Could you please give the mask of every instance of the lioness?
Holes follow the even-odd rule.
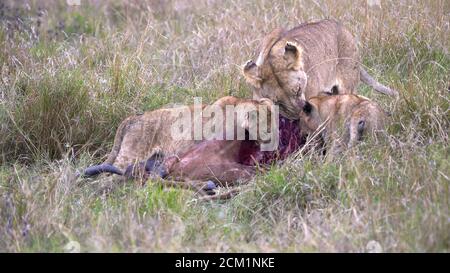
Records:
[[[93,166],[86,169],[83,175],[91,176],[106,172],[124,175],[134,176],[134,167],[138,165],[141,169],[148,170],[154,169],[155,161],[154,155],[159,154],[166,158],[177,158],[191,154],[195,145],[202,145],[216,151],[219,146],[213,149],[211,144],[201,144],[212,140],[195,139],[193,130],[187,130],[188,135],[186,139],[173,139],[173,130],[176,124],[186,126],[179,115],[180,111],[186,113],[191,117],[188,122],[192,123],[189,128],[194,129],[196,121],[200,121],[202,128],[212,120],[212,116],[205,117],[205,111],[217,109],[226,114],[226,106],[236,106],[235,111],[243,111],[243,116],[237,113],[233,114],[232,128],[227,127],[227,115],[223,120],[224,130],[217,132],[223,134],[221,139],[227,139],[228,132],[236,139],[240,127],[244,133],[257,131],[257,123],[249,121],[250,116],[256,114],[255,111],[259,111],[261,106],[266,107],[267,119],[267,135],[258,134],[259,142],[270,141],[271,112],[273,104],[269,99],[262,99],[258,101],[227,96],[218,100],[210,106],[200,105],[198,110],[200,115],[195,117],[195,104],[183,109],[177,108],[160,109],[129,117],[122,122],[117,130],[112,150],[104,164]],[[213,161],[217,164],[221,164],[219,160],[214,160],[213,154],[205,155],[205,160]],[[229,143],[225,140],[217,140],[225,143],[222,148],[226,149]],[[186,164],[186,160],[181,160],[179,164]],[[187,172],[180,169],[179,174]],[[168,174],[164,172],[159,175],[165,176]],[[238,148],[243,145],[233,145]],[[237,164],[240,159],[234,159]],[[254,145],[251,141],[247,145]],[[189,178],[195,178],[191,174]]]
[[[360,79],[367,84],[373,87],[376,91],[394,96],[397,92],[377,82],[360,66],[360,58],[355,40],[351,33],[341,24],[334,20],[323,20],[316,22],[302,24],[290,30],[276,29],[266,36],[263,40],[259,55],[256,63],[251,60],[246,63],[243,68],[243,73],[246,79],[254,88],[253,94],[254,99],[267,98],[280,105],[280,112],[287,118],[296,119],[299,111],[298,106],[298,99],[308,99],[319,94],[320,92],[332,90],[336,94],[347,94],[355,91]]]
[[[309,135],[319,129],[321,130],[320,135],[332,153],[334,153],[345,147],[351,147],[365,136],[371,136],[384,130],[385,122],[387,117],[384,111],[374,102],[365,97],[351,94],[344,95],[322,96],[311,97],[309,101],[301,101],[300,104],[302,110],[299,115],[300,126],[302,127],[302,132]]]

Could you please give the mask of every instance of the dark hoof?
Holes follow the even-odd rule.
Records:
[[[167,178],[168,173],[166,169],[165,168],[161,166],[159,169],[159,173],[158,173],[160,177],[164,179],[166,176]]]
[[[158,176],[162,178],[167,177],[168,173],[164,167],[161,155],[157,154],[152,156],[144,162],[144,161],[134,164],[128,166],[125,172],[125,176],[128,178],[143,178],[148,179],[146,178]]]
[[[205,186],[204,189],[205,191],[209,191],[213,190],[217,188],[214,182],[210,180],[208,181],[207,181]]]
[[[214,182],[210,180],[209,182],[208,180],[203,188],[203,191],[208,195],[215,195],[216,193],[215,194],[215,189],[217,188]]]

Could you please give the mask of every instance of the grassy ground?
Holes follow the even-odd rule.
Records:
[[[368,5],[366,1],[275,1],[269,0],[231,1],[197,0],[194,5],[188,0],[151,1],[140,4],[135,1],[81,1],[81,6],[68,6],[65,1],[0,1],[0,252],[62,251],[69,241],[78,241],[82,251],[282,251],[293,252],[338,251],[361,252],[376,249],[391,252],[449,252],[450,242],[449,189],[450,177],[449,120],[450,76],[449,69],[450,5],[448,1],[381,1],[381,6]],[[208,102],[225,95],[250,97],[250,90],[240,74],[239,66],[255,55],[262,36],[277,26],[293,27],[301,22],[328,17],[338,18],[357,36],[364,66],[380,81],[398,90],[402,95],[396,100],[374,93],[366,86],[360,85],[359,92],[374,99],[393,115],[388,139],[377,143],[365,143],[333,160],[311,155],[291,159],[286,163],[256,177],[251,188],[228,202],[197,203],[191,192],[177,189],[164,189],[151,183],[144,186],[99,180],[91,181],[73,178],[76,171],[104,160],[110,148],[117,125],[127,115],[157,108],[173,102],[192,103],[192,96],[201,96]]]

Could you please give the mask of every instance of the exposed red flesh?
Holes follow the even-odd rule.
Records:
[[[255,164],[268,165],[272,164],[278,160],[283,160],[303,146],[305,144],[305,140],[301,136],[301,129],[297,120],[290,120],[281,116],[279,118],[279,142],[278,149],[274,151],[261,151],[257,141],[246,140],[242,142],[239,154],[239,163],[247,165],[257,165]]]

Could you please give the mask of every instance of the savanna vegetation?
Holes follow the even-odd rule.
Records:
[[[81,252],[239,251],[284,252],[364,252],[373,250],[391,252],[449,252],[450,242],[449,187],[450,179],[449,141],[450,97],[450,2],[445,0],[354,1],[304,0],[273,1],[269,0],[201,0],[109,1],[81,0],[80,6],[71,6],[65,1],[1,0],[0,5],[0,252],[61,252],[72,241],[79,242]],[[293,156],[282,164],[274,165],[267,173],[259,174],[243,192],[231,200],[218,202],[198,202],[191,191],[162,187],[150,181],[144,185],[110,179],[91,180],[76,178],[76,173],[89,165],[102,162],[110,150],[117,125],[128,115],[162,107],[170,103],[191,103],[196,95],[208,103],[226,95],[250,97],[252,92],[240,73],[240,66],[256,54],[261,38],[275,27],[293,27],[301,22],[335,17],[353,32],[358,41],[364,67],[381,82],[399,91],[400,96],[396,99],[375,93],[365,85],[360,85],[358,92],[378,102],[392,115],[387,138],[379,142],[368,141],[332,160],[314,153]]]

